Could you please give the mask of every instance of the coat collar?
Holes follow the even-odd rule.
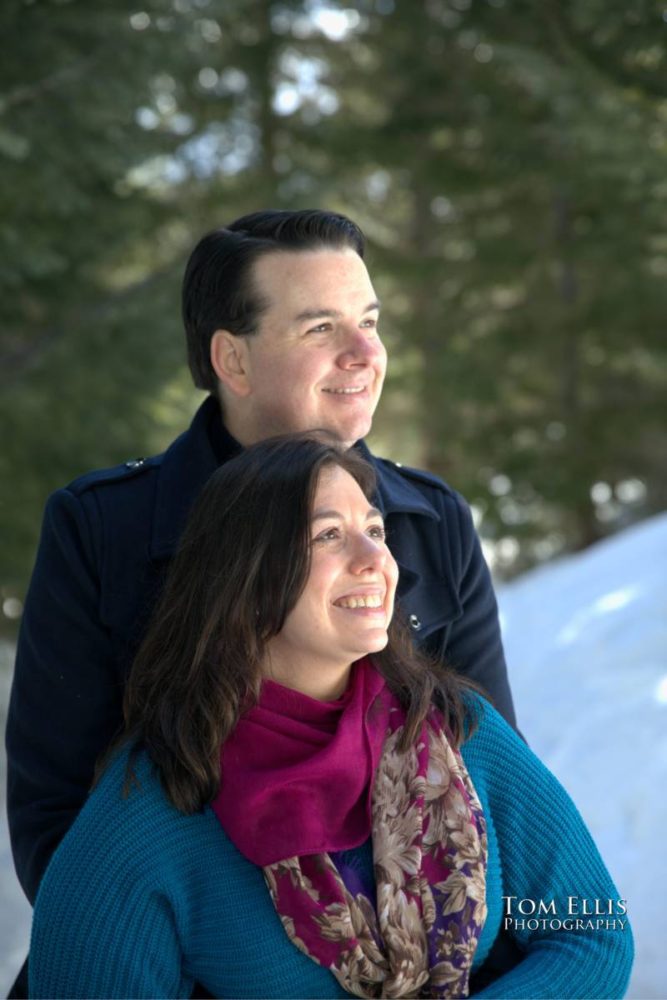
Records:
[[[173,556],[191,508],[207,481],[219,465],[241,451],[241,446],[228,433],[222,424],[219,405],[214,396],[210,395],[197,410],[189,428],[174,441],[164,454],[159,471],[151,546],[151,559],[161,559]]]
[[[437,511],[398,466],[386,460],[378,460],[370,451],[364,442],[360,440],[355,447],[360,453],[373,467],[376,473],[377,488],[375,498],[375,503],[385,519],[395,514],[416,514],[440,522],[440,515]],[[399,570],[399,578],[397,590],[397,599],[401,603],[416,586],[420,578],[420,573],[400,559],[394,552]]]
[[[211,394],[198,409],[188,430],[181,434],[164,453],[159,470],[151,546],[151,558],[156,560],[171,557],[175,551],[191,507],[208,479],[219,466],[240,452],[241,446],[228,432],[221,421],[219,403]],[[364,442],[360,440],[355,447],[373,467],[377,477],[377,505],[384,517],[397,513],[413,513],[440,521],[440,515],[424,496],[400,470],[390,462],[378,460],[370,451]]]
[[[401,467],[389,461],[376,458],[370,451],[364,441],[360,441],[354,446],[358,451],[374,468],[377,479],[376,501],[378,508],[385,517],[397,513],[414,513],[440,521],[440,515],[436,509],[402,472]]]

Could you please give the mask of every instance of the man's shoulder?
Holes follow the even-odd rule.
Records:
[[[417,488],[427,488],[457,499],[461,496],[445,481],[434,473],[418,468],[406,465],[401,462],[381,457],[374,456],[375,463],[382,475],[415,484]]]
[[[47,519],[56,520],[64,516],[68,523],[82,516],[96,538],[105,536],[108,553],[116,546],[122,550],[122,561],[126,560],[128,551],[139,546],[142,553],[150,553],[151,560],[172,557],[192,505],[205,483],[217,466],[218,458],[209,436],[209,424],[218,414],[217,405],[210,396],[198,409],[191,423],[164,451],[149,457],[130,457],[117,465],[85,473],[51,495],[47,504]],[[114,572],[119,571],[118,560],[113,560]]]
[[[380,490],[390,509],[404,509],[408,512],[413,504],[417,513],[430,513],[437,518],[456,516],[467,523],[470,517],[470,508],[464,497],[447,482],[437,475],[429,471],[403,464],[402,462],[372,455],[372,459],[377,473]]]
[[[158,532],[155,541],[159,549],[171,552],[175,538],[180,532],[185,515],[195,497],[219,462],[209,436],[209,427],[213,418],[219,416],[219,409],[212,397],[208,397],[196,412],[190,424],[161,452],[148,457],[132,456],[116,465],[91,471],[77,477],[55,495],[74,497],[90,508],[99,503],[113,520],[116,507],[121,511],[128,506],[142,505],[154,510],[159,518]]]
[[[145,480],[161,466],[165,452],[154,456],[131,458],[114,466],[92,470],[77,477],[64,488],[78,498],[91,491],[108,487],[117,487]]]

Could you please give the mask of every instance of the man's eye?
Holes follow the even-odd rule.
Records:
[[[324,323],[312,328],[311,328],[306,332],[310,333],[318,333],[327,332],[331,327],[331,323]]]
[[[386,538],[386,531],[383,525],[374,525],[369,528],[368,532],[371,537],[383,540]]]
[[[370,318],[363,321],[362,325],[370,329],[376,329],[378,325],[378,320],[374,318]]]

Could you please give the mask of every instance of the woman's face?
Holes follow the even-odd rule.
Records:
[[[280,633],[267,642],[268,663],[266,673],[274,679],[316,697],[337,697],[345,687],[349,667],[353,661],[385,647],[388,640],[387,630],[392,616],[398,573],[397,565],[386,544],[382,516],[371,505],[353,477],[337,465],[323,469],[318,482],[311,519],[311,569],[305,588]]]

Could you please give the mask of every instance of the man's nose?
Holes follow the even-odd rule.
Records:
[[[366,365],[371,363],[385,350],[379,338],[372,331],[367,329],[349,328],[344,331],[342,344],[338,357],[338,362],[343,368],[357,365]]]

